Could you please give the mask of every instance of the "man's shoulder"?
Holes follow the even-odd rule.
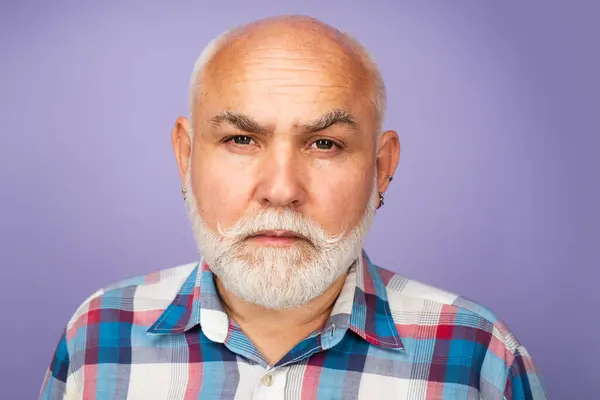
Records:
[[[391,313],[396,324],[420,326],[425,325],[451,325],[485,331],[499,340],[512,352],[520,345],[503,321],[490,309],[484,305],[460,295],[416,280],[410,279],[400,274],[375,266],[386,287],[386,292]]]
[[[147,274],[126,279],[116,282],[96,291],[81,303],[67,324],[67,329],[78,328],[90,322],[90,313],[97,313],[103,310],[117,310],[125,313],[146,315],[149,322],[153,315],[161,312],[167,308],[177,294],[182,284],[198,264],[194,262],[160,270]]]
[[[547,398],[534,364],[526,348],[520,343],[502,320],[486,306],[453,293],[403,276],[374,265],[376,274],[380,276],[385,285],[390,314],[407,353],[416,359],[429,362],[434,373],[441,370],[446,378],[469,375],[477,377],[477,386],[482,397],[499,398],[499,394],[511,395],[515,398]],[[467,368],[472,369],[467,374]]]

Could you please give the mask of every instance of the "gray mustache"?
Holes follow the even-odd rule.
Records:
[[[321,247],[327,247],[337,243],[343,238],[343,233],[335,236],[330,235],[317,223],[305,217],[291,211],[279,212],[279,213],[272,210],[263,210],[249,217],[242,217],[230,228],[224,229],[217,223],[218,231],[225,240],[231,240],[237,242],[242,242],[246,239],[259,233],[264,231],[281,230],[290,232],[307,240],[316,246]]]

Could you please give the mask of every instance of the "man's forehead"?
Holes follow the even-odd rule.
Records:
[[[249,116],[263,124],[281,127],[293,127],[305,124],[334,110],[350,115],[356,122],[364,123],[371,115],[367,97],[358,93],[356,89],[342,82],[338,83],[323,79],[315,83],[314,78],[308,78],[304,80],[300,77],[295,81],[286,78],[274,79],[235,79],[223,80],[217,84],[210,84],[206,93],[196,104],[197,116],[205,122],[228,112]]]
[[[248,117],[270,130],[290,128],[296,129],[311,123],[320,118],[326,118],[332,114],[343,115],[355,122],[357,126],[367,125],[372,116],[370,109],[367,105],[368,99],[364,96],[359,95],[348,88],[337,87],[333,85],[303,85],[302,89],[271,86],[257,85],[247,82],[241,83],[227,82],[227,87],[220,90],[210,90],[196,105],[196,116],[203,122],[232,121],[222,116],[241,116]]]
[[[302,124],[312,117],[321,115],[333,109],[342,109],[354,114],[361,114],[355,110],[369,111],[371,102],[370,75],[360,59],[341,41],[336,33],[321,26],[302,26],[289,29],[269,25],[231,36],[217,51],[205,67],[196,104],[197,109],[206,119],[227,110],[233,110],[265,120],[281,120]]]

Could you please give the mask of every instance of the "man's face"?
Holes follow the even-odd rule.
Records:
[[[375,121],[365,80],[366,74],[357,62],[338,46],[325,40],[317,46],[295,45],[293,35],[286,41],[278,37],[262,38],[259,45],[246,38],[237,39],[226,51],[220,52],[207,67],[191,122],[194,136],[187,190],[198,243],[215,273],[229,289],[243,299],[269,307],[279,308],[303,304],[319,294],[344,272],[361,247],[377,202],[377,190],[375,185],[376,143]]]
[[[192,154],[192,188],[199,205],[199,213],[209,228],[216,230],[219,223],[223,228],[230,227],[241,217],[265,208],[292,209],[318,223],[331,235],[336,235],[357,224],[365,211],[373,186],[375,170],[375,134],[371,107],[350,61],[339,50],[323,48],[282,48],[280,41],[274,40],[240,54],[233,49],[215,58],[207,70],[204,91],[207,95],[198,100],[193,120],[194,138]],[[346,112],[357,124],[339,122],[319,131],[314,124],[334,110]],[[241,51],[245,43],[237,43]],[[228,110],[231,115],[223,115]]]

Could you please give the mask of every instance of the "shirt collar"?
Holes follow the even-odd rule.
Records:
[[[352,309],[350,315],[349,328],[365,340],[371,344],[380,347],[400,349],[404,348],[391,313],[387,293],[386,284],[380,274],[381,270],[371,262],[364,251],[356,263],[356,272],[355,276],[356,282],[353,292]],[[340,298],[347,294],[342,291]],[[350,273],[348,278],[352,279]]]
[[[404,349],[391,314],[387,296],[386,286],[378,268],[371,263],[367,255],[363,252],[350,269],[341,292],[333,307],[331,315],[324,329],[331,327],[341,329],[349,329],[371,344],[379,347]],[[205,262],[201,262],[189,274],[171,303],[146,332],[154,334],[176,334],[185,332],[199,325],[207,338],[215,342],[224,343],[229,329],[228,317],[223,308],[215,287],[214,276]]]
[[[203,333],[212,341],[223,343],[227,337],[228,329],[228,317],[223,308],[215,286],[214,277],[207,264],[201,261],[191,272],[181,286],[175,297],[166,309],[147,331],[148,333],[165,335],[183,333],[201,324]]]

